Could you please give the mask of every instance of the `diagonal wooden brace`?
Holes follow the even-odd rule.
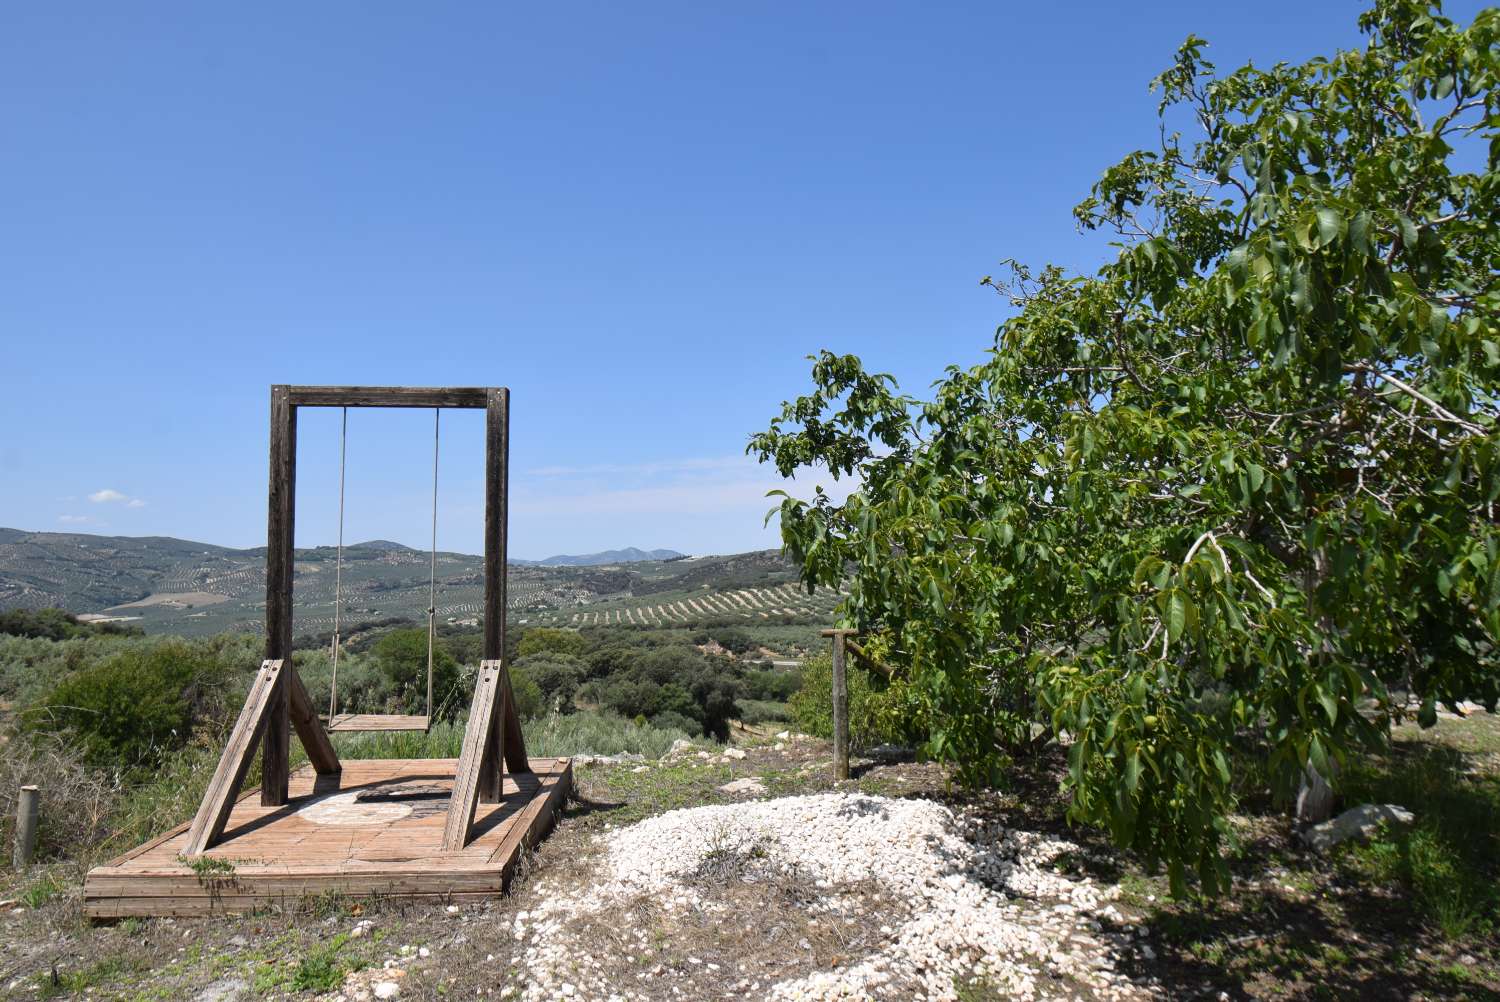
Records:
[[[337,773],[340,767],[336,754],[318,722],[304,687],[296,671],[280,659],[264,660],[253,681],[245,702],[190,829],[184,853],[191,856],[200,854],[220,840],[238,793],[250,768],[278,701],[284,692],[290,703],[290,716],[316,770],[322,774]]]
[[[501,793],[502,757],[508,759],[512,773],[530,771],[522,741],[507,669],[501,659],[482,660],[458,764],[442,844],[444,851],[459,851],[468,843],[478,804],[499,802]]]

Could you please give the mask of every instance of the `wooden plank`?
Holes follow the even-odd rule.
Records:
[[[417,731],[427,731],[431,718],[421,715],[363,714],[341,714],[334,717],[329,724],[328,730],[332,732]]]
[[[387,407],[480,409],[486,407],[489,390],[483,387],[326,386],[288,386],[292,406],[327,407]]]
[[[508,560],[508,491],[510,395],[508,388],[498,387],[488,391],[486,413],[486,474],[484,659],[497,660],[505,658]],[[500,799],[502,751],[505,765],[513,774],[528,772],[530,767],[508,672],[503,672],[499,693],[501,726],[494,728],[488,736],[489,745],[480,761],[479,787],[481,802],[496,802]]]
[[[219,840],[235,803],[235,797],[248,771],[258,744],[266,728],[269,709],[281,678],[283,662],[279,660],[266,660],[258,671],[241,712],[189,831],[185,852],[189,855],[199,855]]]
[[[532,799],[490,858],[491,862],[500,863],[504,868],[505,881],[507,885],[519,861],[521,853],[535,845],[550,832],[572,786],[571,760],[554,760],[550,767],[539,770],[537,774],[542,785],[538,792]]]
[[[502,890],[516,870],[523,852],[552,827],[572,781],[569,760],[540,759],[497,819],[464,852],[450,853],[441,849],[442,815],[409,815],[367,823],[312,822],[294,810],[261,808],[253,790],[241,800],[230,820],[229,838],[211,855],[234,863],[233,871],[208,875],[195,873],[178,855],[183,835],[153,840],[112,864],[91,869],[84,884],[84,914],[96,920],[138,915],[210,915],[279,905],[298,906],[323,892],[429,900],[490,897]],[[396,782],[456,768],[456,759],[439,760],[363,760],[347,762],[337,782],[344,792],[379,782]],[[320,780],[310,765],[293,776],[293,791],[301,798],[318,791]],[[378,845],[397,842],[406,850],[400,858],[380,859]]]
[[[272,386],[269,471],[266,627],[266,658],[290,661],[292,653],[292,603],[294,560],[293,545],[294,533],[296,453],[296,409],[291,405],[289,387],[282,385]],[[290,756],[289,688],[283,684],[274,689],[265,726],[261,795],[262,805],[275,806],[286,803]]]
[[[507,575],[509,392],[506,388],[493,388],[486,394],[484,566],[483,659],[496,660],[504,657]]]
[[[459,760],[455,772],[454,784],[443,834],[442,847],[444,851],[454,852],[463,849],[467,842],[481,793],[481,767],[487,754],[494,754],[490,736],[497,716],[497,697],[501,688],[501,680],[506,674],[503,662],[498,659],[484,659],[481,663]]]
[[[312,765],[318,774],[329,775],[338,773],[341,767],[337,753],[323,728],[309,695],[295,667],[286,669],[289,692],[289,710],[291,721]]]

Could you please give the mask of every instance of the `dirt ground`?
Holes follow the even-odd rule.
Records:
[[[718,788],[736,779],[756,779],[769,797],[845,789],[892,797],[920,797],[977,809],[1012,827],[1057,834],[1085,847],[1071,866],[1122,887],[1120,910],[1143,931],[1125,970],[1162,998],[1245,998],[1500,999],[1500,947],[1489,928],[1454,942],[1414,917],[1391,888],[1365,884],[1299,846],[1283,813],[1247,815],[1235,858],[1236,892],[1220,901],[1173,903],[1161,878],[1149,875],[1089,833],[1066,826],[1057,786],[1061,761],[1052,755],[1018,766],[1008,791],[961,794],[943,768],[898,756],[857,760],[852,780],[835,784],[828,744],[808,738],[777,739],[768,727],[735,733],[745,758],[690,754],[666,763],[588,763],[577,768],[576,792],[555,830],[525,861],[509,895],[480,903],[425,904],[323,897],[286,909],[204,920],[149,919],[93,927],[82,919],[77,867],[34,868],[25,881],[2,887],[0,997],[222,1001],[258,998],[520,998],[526,983],[528,941],[515,930],[537,903],[538,876],[546,872],[549,884],[589,881],[597,835],[676,808],[736,801]],[[855,893],[845,921],[810,927],[798,899],[821,890],[789,883],[747,889],[706,873],[744,922],[666,922],[648,901],[619,916],[599,936],[624,928],[652,949],[638,956],[631,988],[662,999],[758,997],[743,983],[761,984],[858,957],[870,930],[900,914],[901,903]],[[1446,741],[1482,769],[1492,765],[1500,745],[1500,726],[1490,719],[1444,723]],[[1002,997],[980,982],[956,988],[964,1002]],[[1056,985],[1058,998],[1075,994],[1065,985]]]

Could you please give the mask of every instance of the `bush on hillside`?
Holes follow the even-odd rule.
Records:
[[[89,624],[81,622],[76,616],[64,610],[55,608],[46,608],[38,610],[17,609],[0,612],[0,634],[47,640],[62,640],[101,634],[129,636],[143,636],[143,630],[137,626],[113,623]]]
[[[428,632],[421,628],[394,629],[380,638],[370,651],[370,656],[390,686],[387,698],[396,707],[410,710],[425,706],[428,663]],[[459,664],[441,644],[434,645],[432,656],[433,692],[433,712],[443,711],[450,718],[469,704],[465,694],[453,692],[459,687]]]
[[[522,659],[541,654],[559,654],[574,657],[582,657],[589,646],[587,640],[576,631],[553,628],[535,627],[523,631],[518,648],[518,657]]]
[[[166,752],[183,747],[191,732],[205,666],[191,645],[171,641],[143,649],[127,650],[74,672],[59,682],[43,700],[23,711],[23,725],[33,732],[72,732],[83,757],[94,765],[128,771],[152,765]]]
[[[910,744],[923,740],[919,722],[922,717],[908,705],[906,690],[902,686],[890,685],[859,666],[856,659],[851,658],[846,671],[849,705],[850,743],[857,749],[885,743]],[[809,659],[803,666],[801,688],[790,698],[791,717],[801,732],[824,738],[832,738],[832,656],[824,654]]]
[[[548,711],[566,714],[574,711],[574,698],[588,670],[582,661],[571,655],[546,652],[524,657],[517,662],[516,669],[524,669],[539,687],[542,701]]]

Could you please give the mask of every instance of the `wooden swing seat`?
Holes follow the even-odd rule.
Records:
[[[370,732],[425,732],[430,730],[431,718],[425,715],[373,714],[337,714],[329,723],[326,729],[331,733]]]

